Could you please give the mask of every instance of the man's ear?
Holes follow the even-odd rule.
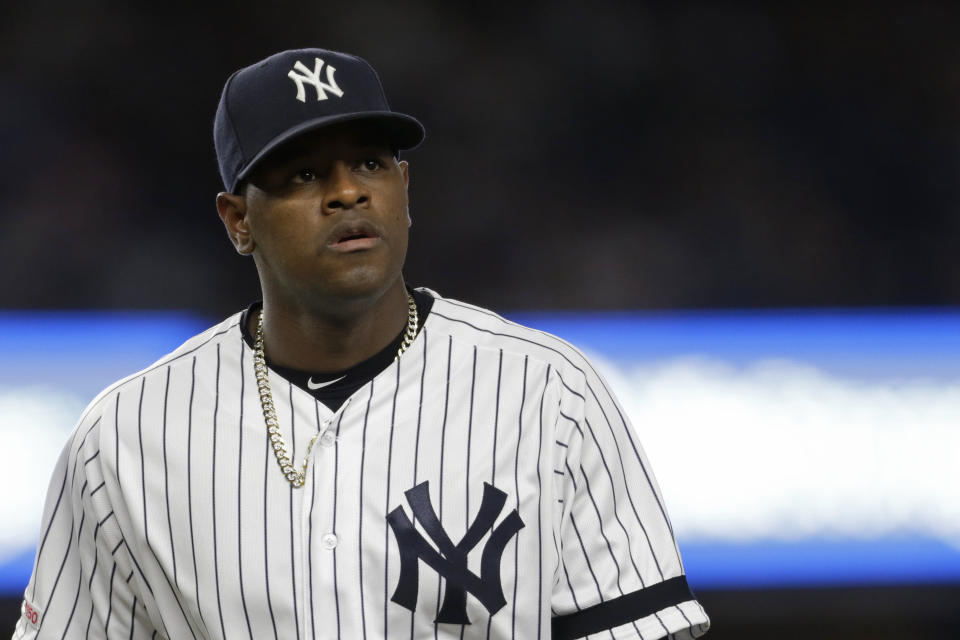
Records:
[[[251,234],[247,216],[246,199],[241,195],[232,194],[225,192],[220,192],[216,198],[216,208],[231,241],[235,247],[236,251],[242,255],[249,255],[253,252],[255,244]]]

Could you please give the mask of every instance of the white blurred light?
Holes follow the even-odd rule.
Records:
[[[43,506],[51,474],[69,435],[85,405],[82,398],[51,389],[36,387],[0,387],[0,486],[5,487],[3,499],[0,504],[0,563],[37,544]]]
[[[922,534],[960,547],[960,382],[921,380],[898,384],[841,379],[798,361],[758,361],[746,367],[735,367],[721,361],[693,357],[624,366],[590,353],[632,420],[659,480],[678,536],[687,541],[704,540],[739,542],[761,539],[795,540],[812,537],[874,538],[899,534]]]

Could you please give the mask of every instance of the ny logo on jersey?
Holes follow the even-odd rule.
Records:
[[[321,81],[320,74],[325,62],[315,57],[315,66],[312,71],[300,61],[295,62],[293,70],[289,71],[288,76],[296,83],[297,89],[296,100],[306,103],[305,83],[314,86],[317,92],[317,100],[322,101],[327,99],[326,91],[338,97],[343,97],[343,92],[339,87],[334,79],[335,68],[331,65],[326,65],[326,82]]]
[[[490,484],[484,483],[482,501],[477,515],[458,544],[454,545],[438,519],[430,499],[428,482],[423,482],[404,493],[412,511],[439,551],[435,550],[416,529],[400,505],[388,514],[387,520],[394,533],[400,552],[400,574],[396,589],[391,600],[414,612],[417,603],[419,579],[419,567],[418,560],[422,560],[447,581],[443,601],[435,622],[440,623],[471,624],[466,612],[466,596],[468,592],[478,599],[492,616],[506,604],[500,577],[500,563],[506,544],[524,525],[516,509],[509,513],[497,527],[493,526],[505,503],[507,495]],[[467,557],[489,530],[490,535],[482,551],[480,577],[467,568]]]

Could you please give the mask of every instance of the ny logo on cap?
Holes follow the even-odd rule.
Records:
[[[342,97],[344,92],[339,87],[334,79],[335,68],[331,65],[326,66],[326,83],[320,79],[320,74],[325,62],[315,57],[315,67],[312,71],[300,61],[295,62],[294,69],[288,73],[288,77],[292,79],[297,85],[297,92],[296,99],[305,103],[306,99],[304,83],[314,86],[317,92],[317,101],[327,100],[325,90],[338,97]]]

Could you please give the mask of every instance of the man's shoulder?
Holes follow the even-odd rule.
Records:
[[[218,351],[224,341],[242,342],[239,324],[242,312],[237,312],[202,332],[189,338],[178,347],[144,368],[109,385],[92,400],[84,412],[84,416],[97,412],[107,400],[128,389],[143,384],[150,378],[167,375],[167,370],[178,369],[182,366],[187,367],[196,360],[217,357]]]
[[[512,321],[493,311],[479,306],[442,296],[426,289],[435,299],[427,326],[432,332],[449,335],[453,340],[475,344],[480,348],[502,349],[507,352],[516,353],[544,362],[561,371],[566,371],[579,376],[590,375],[594,368],[578,348],[559,337],[542,330]]]

